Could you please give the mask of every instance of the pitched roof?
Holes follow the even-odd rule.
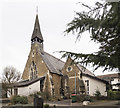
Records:
[[[40,52],[42,58],[46,65],[50,71],[50,72],[55,74],[62,75],[62,72],[61,71],[64,65],[64,62],[57,58],[45,52]]]
[[[96,76],[99,78],[106,79],[110,78],[108,79],[112,78],[116,78],[120,77],[120,73],[116,73],[112,74],[100,75]]]
[[[27,86],[36,82],[40,80],[42,80],[46,77],[44,76],[42,77],[41,77],[31,80],[26,80],[19,82],[15,84],[14,83],[14,87],[22,87]]]
[[[80,70],[81,72],[82,70],[82,75],[85,76],[90,77],[96,80],[98,80],[104,83],[108,83],[108,82],[95,76],[94,74],[84,67],[82,65],[78,64],[77,65]]]
[[[37,37],[38,38],[42,41],[43,41],[43,39],[40,28],[39,22],[38,15],[36,15],[35,24],[34,23],[34,28],[31,40]]]
[[[84,76],[91,77],[91,78],[102,82],[108,84],[108,81],[107,81],[103,79],[101,79],[95,76],[92,76],[88,74],[83,74]]]
[[[82,65],[78,64],[77,63],[77,67],[84,73],[82,74],[87,74],[92,76],[96,76],[94,74],[84,67]]]

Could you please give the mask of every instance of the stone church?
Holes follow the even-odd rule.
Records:
[[[44,40],[41,32],[40,27],[38,16],[38,14],[36,14],[36,17],[33,31],[31,39],[31,48],[22,77],[22,81],[14,85],[13,93],[11,94],[16,95],[23,95],[27,96],[31,94],[33,94],[37,92],[45,92],[49,94],[51,96],[55,98],[61,98],[61,96],[66,96],[71,97],[69,96],[73,93],[82,94],[94,95],[95,91],[98,90],[100,91],[102,95],[106,96],[106,86],[107,82],[98,78],[92,73],[88,70],[84,68],[83,67],[83,66],[76,64],[71,64],[72,60],[69,56],[65,63],[64,62],[57,58],[44,51]]]

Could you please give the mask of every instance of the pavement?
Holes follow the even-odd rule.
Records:
[[[120,108],[120,100],[111,100],[113,101],[109,100],[102,100],[98,101],[92,102],[86,106],[118,106]],[[55,101],[52,102],[52,101],[45,102],[44,104],[49,104],[51,106],[55,106],[53,105],[58,106],[83,106],[83,103],[81,102],[72,103],[70,98],[69,100]]]
[[[48,101],[43,103],[45,104],[49,104],[51,106],[55,106],[53,105],[58,106],[82,106],[82,103],[77,103],[79,102],[73,103],[72,103],[71,99],[66,99],[68,100],[56,101]]]
[[[7,106],[7,104],[11,101],[7,98],[0,98],[0,108],[3,106]]]
[[[120,100],[111,100],[113,101],[109,100],[103,100],[95,102],[94,102],[89,105],[92,106],[119,106],[120,108]]]
[[[86,108],[120,108],[120,99],[119,101],[117,100],[111,100],[113,101],[109,100],[103,100],[92,102],[86,106],[83,106],[82,102],[80,102],[72,103],[71,99],[66,99],[68,100],[54,101],[44,101],[44,104],[49,104],[49,106],[57,106],[57,108],[59,107],[66,108],[76,107],[74,108],[78,107],[79,108],[79,107]],[[3,103],[3,105],[0,101],[0,108],[2,104],[2,106],[7,106],[8,103]]]

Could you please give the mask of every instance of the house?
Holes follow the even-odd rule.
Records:
[[[45,92],[49,94],[49,96],[51,96],[58,99],[59,98],[61,98],[61,96],[70,96],[73,92],[77,93],[82,94],[94,95],[95,91],[98,90],[102,93],[101,94],[106,96],[106,86],[107,82],[103,80],[98,78],[92,73],[88,70],[82,67],[81,65],[75,64],[70,65],[72,60],[69,56],[66,62],[64,62],[57,58],[51,55],[44,51],[44,40],[41,32],[40,27],[38,16],[38,14],[37,13],[36,17],[33,31],[31,39],[31,48],[22,77],[22,81],[14,85],[14,89],[12,91],[14,96],[15,95],[23,95],[27,96],[31,94],[33,94],[37,92]]]
[[[114,91],[119,90],[120,90],[120,73],[116,73],[112,74],[109,74],[96,76],[99,78],[107,81],[111,84],[112,88],[112,90],[116,90]]]

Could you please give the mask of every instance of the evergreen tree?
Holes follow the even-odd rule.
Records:
[[[63,56],[64,56],[68,55],[72,57],[80,63],[86,64],[91,63],[95,68],[95,70],[99,68],[100,67],[104,67],[104,70],[108,70],[107,69],[111,70],[116,69],[120,71],[120,1],[118,2],[103,2],[105,3],[96,2],[94,9],[84,4],[81,5],[83,5],[89,9],[89,11],[87,12],[83,11],[83,12],[76,13],[77,16],[68,24],[65,33],[69,33],[72,32],[73,34],[77,33],[79,38],[83,32],[88,31],[89,31],[91,40],[92,40],[95,42],[100,43],[99,50],[100,51],[89,54],[84,54],[80,53],[78,54],[70,52],[64,52]]]

